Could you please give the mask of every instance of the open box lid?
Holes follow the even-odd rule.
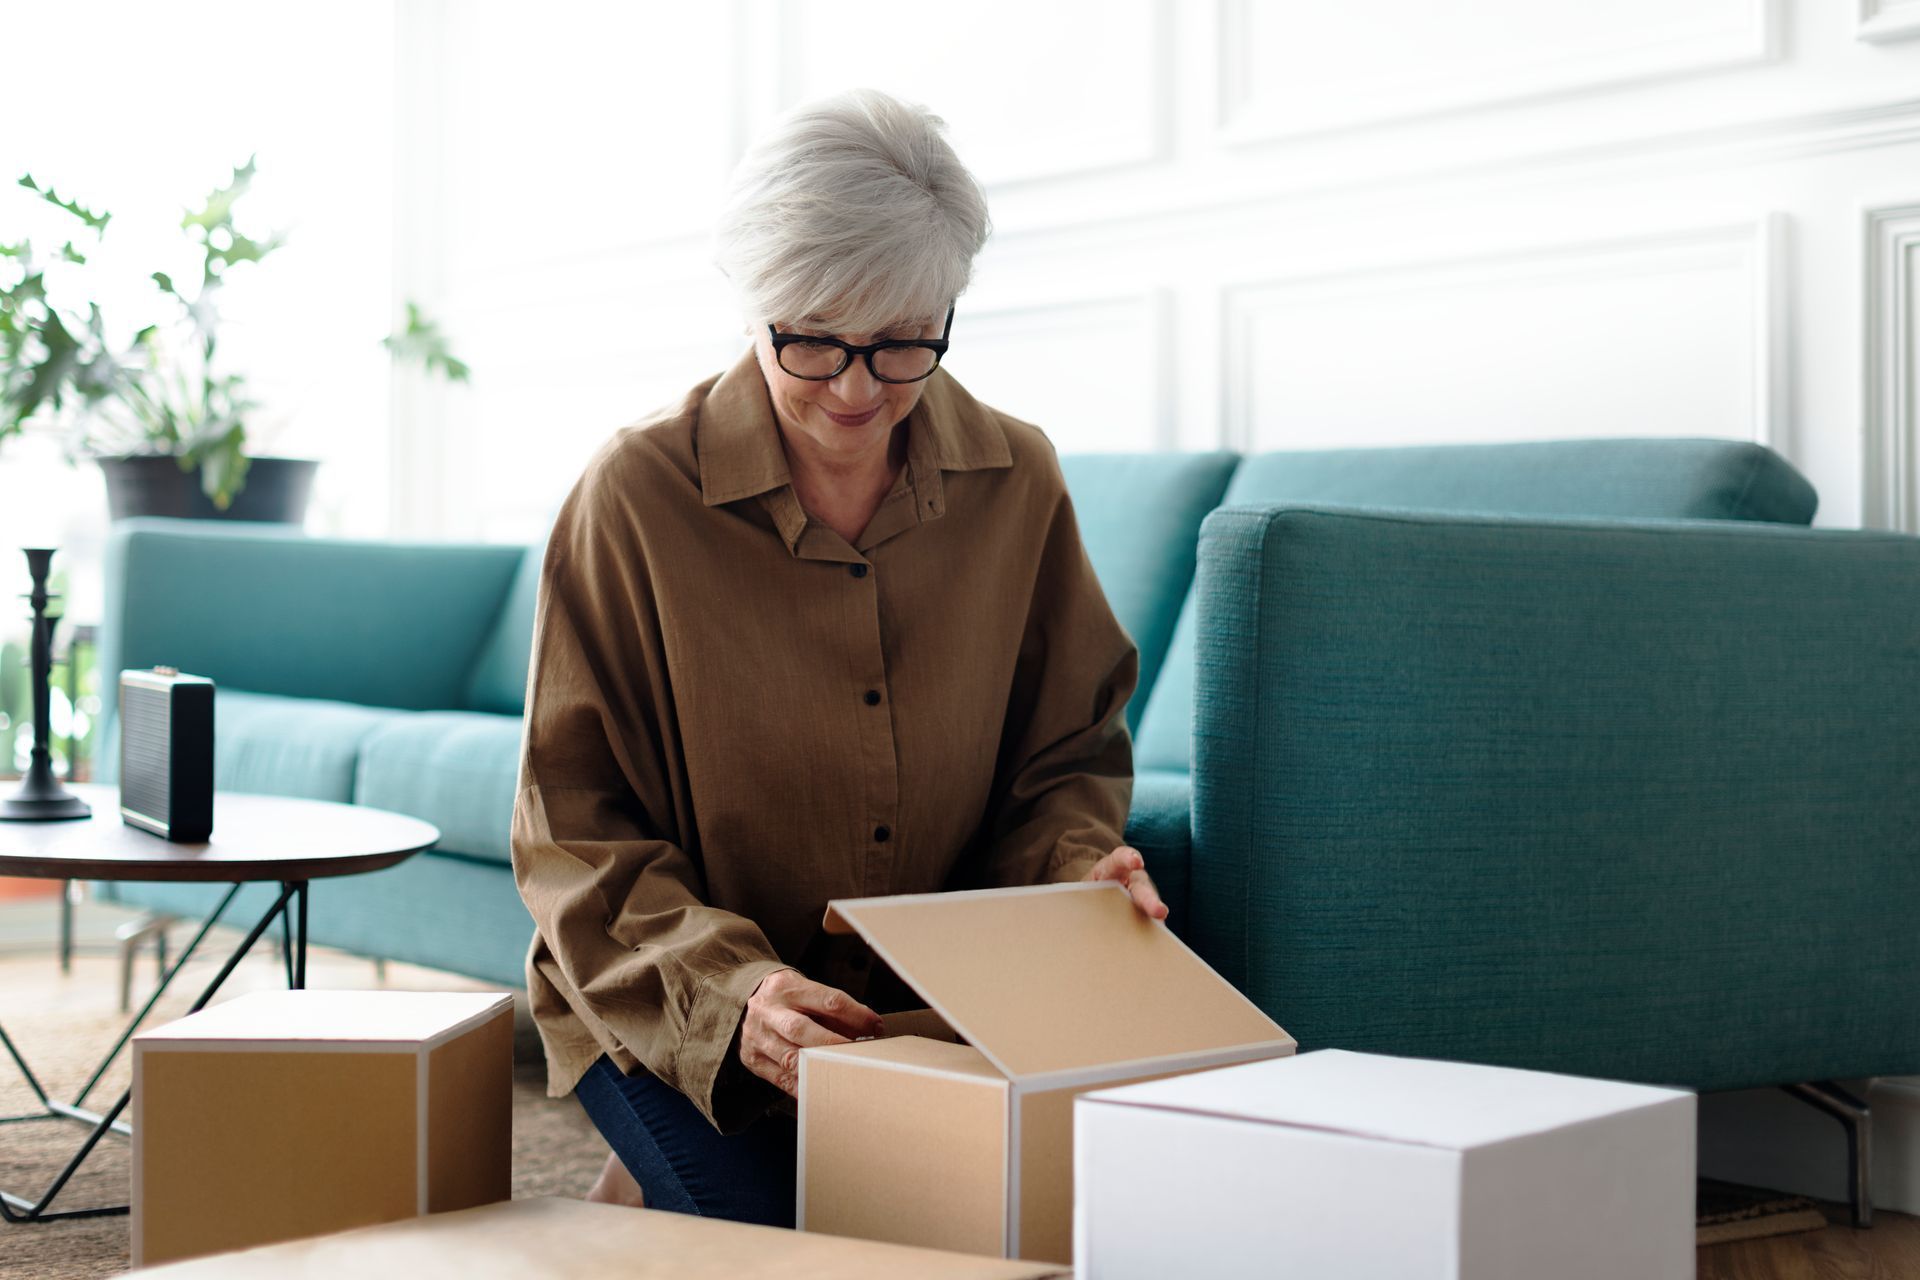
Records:
[[[1143,1071],[1207,1065],[1292,1052],[1293,1039],[1189,949],[1163,924],[1140,915],[1125,889],[1114,883],[1070,884],[845,900],[830,903],[825,926],[829,933],[857,933],[908,984],[1011,1080],[1028,1087],[1064,1085],[1120,1074],[1104,1070],[1136,1063]]]

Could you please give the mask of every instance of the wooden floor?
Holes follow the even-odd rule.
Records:
[[[1842,1206],[1825,1206],[1831,1225],[1824,1230],[1706,1247],[1697,1252],[1699,1280],[1889,1280],[1920,1276],[1920,1218],[1882,1211],[1876,1213],[1872,1229],[1857,1231],[1846,1225],[1848,1211]]]

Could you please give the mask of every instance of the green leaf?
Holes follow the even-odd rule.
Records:
[[[8,294],[10,302],[16,306],[20,303],[28,301],[38,301],[44,304],[46,299],[44,283],[44,273],[34,272],[21,280]]]
[[[76,250],[70,240],[63,245],[62,252],[64,259],[72,263],[83,264],[87,263],[87,258]]]
[[[235,263],[252,261],[257,262],[285,244],[286,237],[278,232],[264,241],[257,241],[228,228],[231,239],[230,245],[223,249],[209,245],[206,252],[210,271],[213,263],[218,263],[222,271]]]
[[[181,223],[183,229],[199,227],[206,231],[222,226],[231,226],[233,205],[248,191],[255,173],[255,157],[251,157],[244,166],[236,167],[228,184],[210,193],[203,207],[197,211],[187,211]]]
[[[21,177],[18,184],[39,194],[43,200],[60,208],[80,219],[101,235],[113,215],[109,213],[95,213],[85,209],[76,202],[61,199],[51,186],[43,189],[28,174]]]
[[[236,422],[209,446],[195,450],[201,475],[202,489],[217,508],[224,511],[229,508],[234,496],[243,485],[251,461],[243,452],[244,428]]]
[[[470,367],[450,354],[446,338],[435,323],[428,319],[414,301],[406,300],[407,322],[405,329],[383,338],[382,343],[399,361],[416,360],[430,372],[439,372],[451,382],[468,382],[471,375]]]
[[[0,420],[16,425],[31,417],[44,403],[58,409],[63,404],[63,394],[79,361],[80,344],[68,331],[57,314],[50,313],[38,336],[47,350],[44,358],[28,366],[31,372],[23,387],[12,395],[0,413]]]

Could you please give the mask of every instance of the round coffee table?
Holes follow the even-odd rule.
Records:
[[[131,1099],[130,1089],[103,1115],[82,1104],[245,884],[277,882],[280,891],[189,1010],[202,1009],[277,917],[286,940],[289,987],[305,987],[308,884],[313,880],[382,870],[436,844],[441,833],[431,824],[406,815],[354,805],[290,797],[224,792],[215,793],[213,833],[207,842],[177,844],[122,821],[117,787],[70,783],[67,788],[91,806],[92,817],[65,821],[0,822],[0,876],[90,880],[226,883],[231,886],[71,1103],[50,1098],[1,1026],[0,1041],[42,1104],[41,1112],[0,1118],[0,1124],[55,1118],[82,1121],[92,1128],[76,1155],[42,1195],[34,1200],[0,1190],[0,1213],[9,1223],[126,1213],[126,1205],[48,1213],[48,1206],[109,1129],[128,1135],[130,1126],[118,1118]]]

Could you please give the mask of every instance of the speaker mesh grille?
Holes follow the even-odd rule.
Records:
[[[123,806],[164,823],[171,820],[168,786],[168,766],[171,731],[172,697],[167,691],[128,685],[122,685],[122,738],[121,793]]]

